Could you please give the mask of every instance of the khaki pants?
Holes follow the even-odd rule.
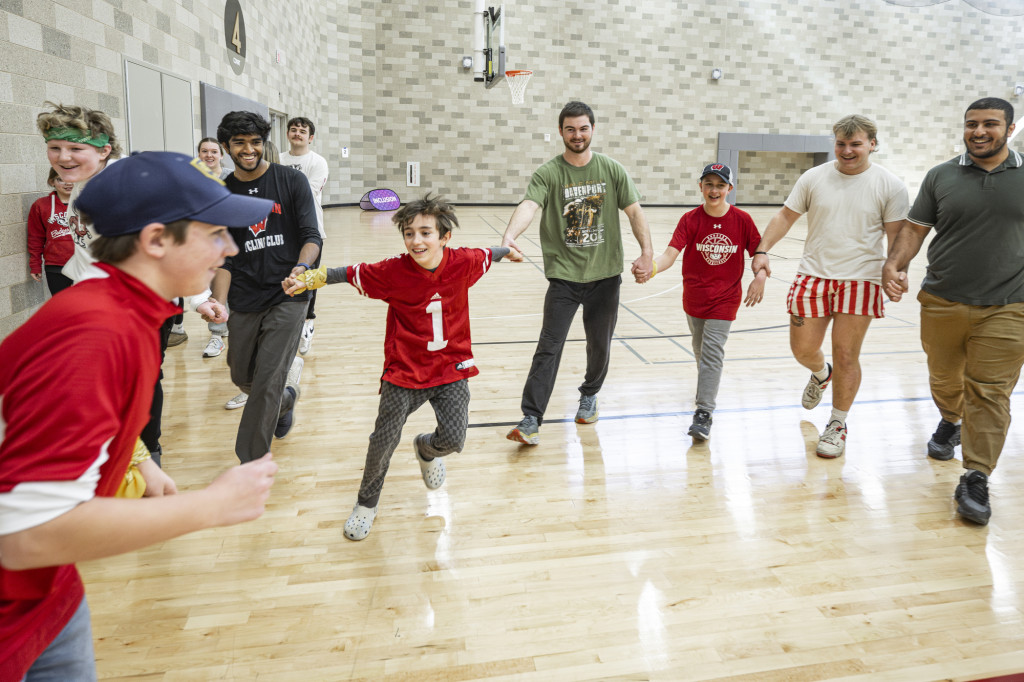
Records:
[[[921,290],[918,296],[921,307],[921,342],[927,356],[932,397],[943,419],[952,422],[963,419],[961,434],[964,466],[990,475],[995,468],[1010,424],[1010,396],[1017,382],[1024,359],[1024,302],[997,306],[974,306],[949,301]]]

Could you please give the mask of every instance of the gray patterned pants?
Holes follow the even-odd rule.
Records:
[[[438,426],[430,436],[428,443],[421,446],[424,456],[441,457],[454,452],[461,452],[464,445],[468,423],[468,409],[470,394],[467,378],[453,383],[422,389],[409,389],[382,381],[379,408],[374,432],[370,436],[363,477],[358,497],[358,504],[372,508],[377,506],[391,458],[400,441],[403,427],[409,415],[416,411],[425,402],[429,401],[436,415]]]

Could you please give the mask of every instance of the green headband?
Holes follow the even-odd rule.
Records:
[[[65,140],[71,142],[90,145],[101,148],[109,144],[109,136],[102,133],[95,137],[78,129],[65,127],[63,128],[50,128],[45,135],[45,141],[58,140]]]

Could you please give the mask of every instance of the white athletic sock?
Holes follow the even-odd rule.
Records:
[[[184,333],[184,331],[183,324],[173,324],[170,332],[180,334]]]
[[[821,383],[827,380],[830,374],[829,367],[827,363],[826,363],[821,370],[816,371],[812,373],[816,380]]]
[[[844,427],[846,424],[846,419],[848,415],[848,411],[843,411],[833,408],[831,414],[830,421],[839,421]]]

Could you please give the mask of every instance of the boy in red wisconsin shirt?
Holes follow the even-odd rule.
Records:
[[[727,195],[733,188],[733,173],[727,165],[714,163],[704,167],[698,184],[705,203],[682,216],[666,250],[655,259],[654,275],[672,266],[681,251],[685,251],[683,259],[683,307],[692,336],[692,345],[698,368],[696,408],[688,434],[698,441],[708,440],[722,371],[725,344],[742,298],[741,281],[744,269],[743,251],[753,256],[761,237],[750,215],[728,203]],[[750,307],[762,300],[765,281],[769,272],[762,268],[748,288],[744,303]]]
[[[414,441],[415,455],[427,488],[439,489],[446,477],[442,456],[462,450],[468,425],[469,378],[479,373],[472,355],[467,291],[490,267],[493,262],[507,255],[513,261],[523,260],[519,252],[506,247],[478,248],[447,248],[452,229],[459,226],[453,208],[441,198],[428,195],[399,209],[392,219],[404,236],[407,253],[376,263],[307,271],[282,283],[288,295],[346,281],[365,296],[385,300],[389,304],[385,337],[385,365],[381,383],[378,417],[369,444],[358,501],[344,527],[344,535],[353,541],[366,538],[374,521],[384,479],[408,416],[429,400],[439,423],[432,434],[419,434]]]

